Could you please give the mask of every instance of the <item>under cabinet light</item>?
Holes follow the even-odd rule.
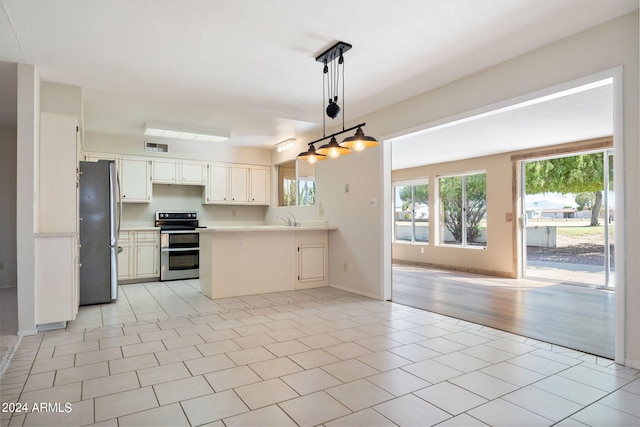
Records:
[[[229,139],[230,135],[228,131],[224,131],[212,129],[190,127],[176,124],[167,124],[146,122],[144,128],[144,135],[150,136],[194,141],[211,142],[222,142]]]

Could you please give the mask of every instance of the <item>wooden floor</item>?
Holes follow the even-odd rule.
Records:
[[[614,316],[615,292],[577,286],[522,279],[517,280],[490,277],[403,265],[393,265],[392,301],[398,303],[453,317],[608,358],[614,358]]]

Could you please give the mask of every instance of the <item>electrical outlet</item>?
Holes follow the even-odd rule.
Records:
[[[345,184],[344,188],[344,192],[347,193],[349,192],[349,184]]]
[[[512,222],[513,220],[513,213],[509,212],[507,212],[505,218],[506,222]]]
[[[423,255],[424,251],[424,247],[421,247],[420,249],[420,253],[422,253]]]
[[[239,241],[238,239],[238,246],[239,248],[243,248],[244,246],[244,240],[240,239]]]

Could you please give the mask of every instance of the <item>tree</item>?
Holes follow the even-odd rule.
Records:
[[[594,193],[580,193],[575,196],[575,201],[577,205],[577,210],[581,211],[585,209],[593,209],[596,199]]]
[[[604,175],[603,152],[557,158],[530,162],[526,164],[526,194],[536,194],[548,192],[558,192],[563,194],[592,192],[594,196],[590,225],[594,226],[598,225],[598,215],[602,204],[604,185]]]
[[[427,183],[420,185],[408,185],[401,187],[400,194],[400,198],[403,202],[402,206],[402,210],[405,211],[409,209],[411,203],[417,204],[421,203],[424,204],[428,204],[429,190]],[[412,188],[413,190],[413,197],[412,194]]]
[[[466,175],[464,181],[462,176],[445,177],[440,179],[440,201],[443,209],[444,221],[446,227],[452,234],[456,242],[462,242],[463,220],[463,214],[466,214],[467,238],[467,243],[473,243],[477,242],[482,230],[480,222],[486,213],[486,174],[478,174]],[[466,205],[463,210],[463,182],[466,182]]]

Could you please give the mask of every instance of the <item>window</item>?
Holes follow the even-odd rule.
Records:
[[[310,165],[306,162],[297,162],[297,160],[294,160],[278,165],[278,206],[315,205],[315,187],[314,166]]]
[[[408,182],[399,182],[394,187],[395,199],[395,206],[394,231],[395,241],[401,241],[421,243],[427,243],[429,239],[429,188],[427,179]]]
[[[486,173],[473,173],[462,175],[443,177],[438,178],[439,182],[440,222],[440,244],[467,246],[475,246],[486,247],[486,212],[487,208],[486,199]]]

